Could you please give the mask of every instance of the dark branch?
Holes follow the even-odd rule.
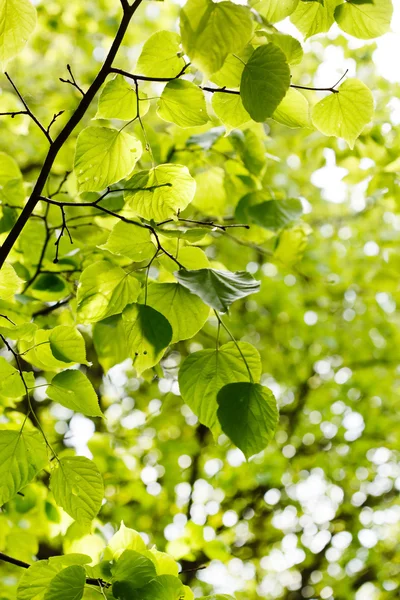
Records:
[[[16,559],[5,554],[0,552],[0,560],[1,560],[10,564],[27,569],[29,569],[31,565],[23,561]],[[108,587],[111,585],[101,579],[90,578],[86,578],[86,584],[91,585],[102,587]]]
[[[155,77],[151,77],[134,74],[124,70],[116,68],[112,68],[110,72],[122,75],[135,81],[163,82],[167,82],[172,81],[179,78],[186,72],[190,65],[190,63],[186,63],[179,73],[175,76],[170,78],[161,77],[159,78]]]
[[[4,263],[23,229],[33,211],[38,203],[54,162],[59,152],[76,127],[81,121],[96,95],[108,76],[111,72],[112,64],[120,47],[131,20],[134,14],[141,4],[143,0],[136,0],[124,14],[112,45],[103,65],[86,93],[83,97],[74,113],[53,142],[51,143],[50,148],[42,167],[38,178],[32,192],[17,221],[5,240],[0,250],[0,268]]]

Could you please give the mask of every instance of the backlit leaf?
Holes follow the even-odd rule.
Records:
[[[81,413],[87,416],[103,416],[99,406],[97,396],[92,385],[86,376],[80,370],[66,370],[56,375],[52,380],[47,390],[47,395],[54,401],[76,412]]]
[[[249,381],[249,373],[243,358],[244,357],[255,380],[259,379],[261,375],[261,361],[258,351],[249,343],[239,342],[237,347],[232,341],[220,347],[218,351],[210,349],[203,350],[190,354],[183,363],[179,372],[179,385],[181,394],[184,401],[193,411],[202,423],[213,430],[217,430],[217,393],[225,385],[232,382]]]
[[[348,1],[336,7],[334,15],[336,21],[342,30],[348,34],[363,39],[372,39],[387,33],[390,29],[393,12],[393,7],[392,0],[375,0],[372,2],[365,2],[365,0],[348,0]]]
[[[352,149],[356,140],[362,132],[365,126],[371,121],[374,111],[374,103],[371,91],[360,81],[356,79],[349,79],[342,84],[338,89],[338,93],[331,94],[316,104],[313,109],[312,114],[312,122],[317,129],[326,135],[330,135],[344,138]]]
[[[165,87],[158,103],[157,114],[165,121],[174,123],[180,127],[187,128],[203,125],[208,122],[208,118],[204,94],[201,89],[190,81],[177,79],[168,83]]]
[[[83,456],[76,456],[62,458],[55,462],[50,481],[50,486],[57,504],[63,508],[70,516],[80,523],[90,523],[100,510],[104,494],[104,488],[102,478],[94,462]]]
[[[36,24],[36,10],[29,0],[0,0],[0,64],[4,67],[8,60],[21,52],[34,29]]]
[[[241,449],[247,458],[263,450],[271,440],[275,432],[278,420],[278,411],[276,401],[272,393],[268,388],[252,382],[241,382],[239,383],[229,383],[218,392],[217,399],[219,407],[217,413],[218,419],[225,434],[232,440],[235,445]]]
[[[124,193],[128,206],[136,214],[146,219],[164,220],[176,214],[180,210],[184,210],[193,199],[195,193],[196,185],[186,166],[174,164],[162,164],[152,169],[135,174],[124,187],[130,189]]]
[[[74,168],[78,183],[80,192],[89,191],[100,191],[108,186],[121,180],[130,174],[142,153],[142,146],[140,140],[125,132],[112,128],[91,126],[83,130],[78,137],[74,164]]]
[[[37,431],[0,430],[0,506],[7,502],[14,496],[25,486],[33,480],[36,474],[48,464],[48,460],[46,446],[42,435]]]
[[[174,32],[168,31],[158,31],[149,37],[145,43],[137,63],[135,72],[149,77],[164,78],[171,78],[179,74],[184,66],[185,62],[182,56],[180,56],[181,51],[180,44],[180,36]]]

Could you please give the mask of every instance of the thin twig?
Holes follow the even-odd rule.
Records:
[[[62,110],[57,113],[54,114],[52,119],[50,123],[47,128],[47,132],[50,133],[50,130],[52,126],[56,121],[56,120],[66,111]]]
[[[71,77],[71,81],[70,79],[59,78],[60,81],[64,83],[69,84],[73,87],[77,89],[82,95],[84,98],[85,94],[85,93],[80,87],[77,83],[72,71],[71,67],[68,63],[67,68],[67,69]]]
[[[9,75],[6,71],[5,75],[18,97],[22,103],[25,109],[25,114],[27,114],[35,123],[43,133],[51,145],[52,140],[50,135],[48,131],[40,122],[31,110]],[[20,112],[19,114],[24,114]]]

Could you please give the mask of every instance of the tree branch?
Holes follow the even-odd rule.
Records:
[[[122,43],[124,37],[133,16],[141,4],[143,0],[136,0],[124,14],[117,32],[108,54],[99,72],[73,114],[51,145],[33,190],[28,200],[17,221],[4,242],[0,250],[0,269],[4,263],[38,202],[49,175],[54,162],[59,152],[76,127],[80,122],[91,104],[95,96],[111,71],[112,64]]]
[[[0,560],[8,563],[22,568],[29,569],[31,565],[30,564],[15,558],[9,556],[1,552],[0,553]],[[111,585],[101,579],[90,578],[86,578],[86,584],[91,585],[102,587],[108,587]]]

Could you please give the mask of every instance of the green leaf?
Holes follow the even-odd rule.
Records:
[[[52,330],[48,329],[48,330],[41,329],[37,330],[34,336],[33,344],[31,340],[20,340],[20,348],[24,353],[24,358],[34,366],[44,371],[49,370],[53,371],[63,369],[76,364],[76,361],[67,362],[64,360],[58,360],[53,354],[50,342],[50,337],[56,329],[56,337],[58,334],[58,329],[57,327]],[[67,358],[64,354],[63,359]]]
[[[303,49],[299,41],[290,35],[275,31],[276,32],[271,33],[268,31],[261,30],[257,32],[258,34],[266,37],[268,41],[279,47],[284,53],[287,61],[289,65],[295,65],[299,64],[302,60],[304,53]]]
[[[4,263],[0,270],[0,300],[8,300],[12,299],[14,295],[20,292],[22,288],[23,282],[18,276],[15,271],[12,265],[8,263]]]
[[[309,103],[302,93],[295,89],[289,88],[284,98],[275,111],[272,116],[273,119],[286,126],[292,128],[305,127],[303,128],[311,127]]]
[[[198,208],[203,214],[223,217],[226,212],[226,200],[227,200],[225,188],[225,171],[220,167],[209,167],[205,170],[200,172],[195,176],[196,186],[196,193],[192,203],[194,207]]]
[[[308,236],[310,232],[310,227],[305,224],[301,224],[289,229],[284,229],[280,234],[274,254],[275,259],[288,266],[292,266],[301,260],[308,243]]]
[[[291,15],[295,10],[298,4],[299,0],[257,0],[250,3],[264,18],[271,23],[274,23],[282,20]]]
[[[80,554],[68,554],[63,556],[56,556],[46,560],[40,560],[32,564],[29,569],[25,570],[18,584],[17,593],[17,600],[37,600],[43,597],[50,584],[56,575],[65,567],[72,565],[81,565],[90,563],[92,559],[88,556]]]
[[[25,198],[22,175],[18,165],[12,157],[3,152],[0,152],[0,201],[3,203],[8,203],[14,206],[22,206]]]
[[[209,349],[196,352],[189,355],[182,364],[179,373],[179,385],[181,394],[184,401],[193,411],[202,423],[214,431],[218,431],[217,412],[217,393],[224,386],[229,383],[249,380],[249,373],[243,358],[245,358],[253,378],[257,380],[261,377],[261,362],[259,354],[255,347],[245,342],[239,342],[237,347],[232,341],[220,347],[218,351]]]
[[[56,359],[68,363],[74,363],[87,364],[85,342],[80,332],[74,327],[61,325],[52,329],[49,338],[51,352]]]
[[[78,183],[80,192],[91,191],[100,191],[128,176],[132,171],[142,152],[141,142],[133,136],[113,128],[91,126],[83,130],[78,136],[74,164],[74,168]]]
[[[242,382],[238,383],[229,383],[218,392],[217,399],[219,407],[217,413],[218,419],[224,432],[237,447],[241,449],[247,458],[258,453],[266,447],[273,437],[278,423],[278,412],[276,400],[269,389],[256,383],[250,382]]]
[[[26,390],[19,371],[12,366],[5,358],[0,356],[0,395],[9,398],[13,398],[15,399],[20,398],[26,394]],[[34,374],[30,372],[22,372],[25,382],[28,387],[33,387],[35,384]]]
[[[249,193],[241,199],[236,209],[236,217],[242,221],[249,223],[253,223],[270,230],[275,231],[280,229],[299,218],[302,214],[303,210],[301,201],[297,199],[279,200],[271,200],[269,192],[263,190]]]
[[[149,220],[165,220],[186,208],[193,199],[195,193],[196,185],[187,168],[181,165],[167,163],[146,171],[142,171],[136,174],[126,183],[125,187],[130,189],[124,193],[128,206],[138,215]]]
[[[204,304],[198,297],[192,294],[181,285],[176,283],[155,283],[148,286],[146,304],[162,314],[168,321],[172,327],[173,334],[171,343],[175,343],[179,341],[192,338],[204,325],[209,315],[209,307]],[[144,303],[145,295],[143,291],[140,301]]]
[[[135,119],[137,116],[137,97],[136,92],[123,76],[117,75],[114,79],[110,80],[103,88],[99,99],[98,110],[95,118],[102,119],[118,119],[128,121]],[[146,114],[149,108],[149,102],[146,101],[147,95],[139,92],[139,110],[142,117]]]
[[[350,147],[353,148],[356,140],[362,132],[365,126],[371,121],[374,111],[374,103],[371,91],[360,81],[356,79],[349,79],[342,84],[338,89],[338,93],[333,93],[322,100],[315,105],[312,112],[312,122],[317,129],[326,135],[344,138]]]
[[[183,128],[187,128],[204,125],[209,120],[203,91],[196,85],[189,81],[177,79],[168,83],[165,87],[158,102],[157,111],[158,116],[167,122],[171,122]]]
[[[0,63],[3,68],[10,58],[22,51],[34,29],[36,24],[36,10],[29,0],[0,0]]]
[[[86,268],[82,273],[77,293],[77,309],[79,321],[88,323],[98,321],[118,313],[122,312],[126,305],[136,300],[140,291],[140,283],[134,276],[128,273],[121,268],[106,261],[99,261]]]
[[[227,55],[231,53],[238,53],[249,41],[251,37],[253,26],[249,8],[226,1],[215,3],[210,0],[189,0],[181,11],[180,24],[183,47],[191,62],[208,76],[217,71],[221,68]]]
[[[181,600],[184,596],[184,587],[179,578],[172,575],[162,575],[154,579],[141,590],[141,600]]]
[[[350,0],[336,7],[334,17],[340,28],[348,34],[361,39],[372,39],[380,36],[390,31],[391,22],[393,13],[393,7],[392,0],[374,0],[374,2],[365,2],[365,0]]]
[[[154,562],[149,558],[132,549],[127,549],[121,555],[115,564],[112,568],[113,582],[113,594],[118,598],[125,599],[129,599],[133,597],[137,594],[137,590],[147,585],[156,575],[156,570]]]
[[[323,4],[316,1],[309,1],[301,0],[298,5],[295,11],[291,16],[291,20],[295,26],[299,29],[302,34],[307,38],[319,33],[328,31],[334,22],[334,12],[337,5],[342,3],[342,0],[324,0]]]
[[[29,341],[33,340],[35,333],[37,329],[37,325],[33,323],[23,323],[18,325],[10,323],[3,315],[0,315],[0,332],[4,337],[19,341],[20,340],[25,340]]]
[[[121,315],[116,315],[100,321],[95,324],[93,330],[93,340],[98,360],[106,373],[111,367],[124,361],[128,356],[128,351],[123,323]]]
[[[98,403],[98,399],[94,389],[88,378],[80,370],[66,370],[56,375],[52,380],[47,390],[47,394],[53,401],[58,403],[65,407],[87,416],[95,417],[98,416],[103,416]]]
[[[37,431],[0,430],[0,506],[7,502],[12,498],[24,487],[34,479],[35,475],[45,467],[48,463],[46,447],[44,440],[41,434]]]
[[[226,312],[232,303],[251,294],[256,293],[260,290],[260,283],[253,278],[250,274],[244,271],[233,272],[227,271],[221,271],[213,269],[200,269],[196,270],[181,270],[175,274],[178,280],[182,285],[201,298],[207,305],[216,310],[222,312]]]
[[[110,540],[104,552],[104,560],[117,560],[124,550],[134,550],[142,554],[146,553],[146,545],[139,533],[132,529],[125,526],[122,521],[120,527]]]
[[[44,273],[39,275],[29,289],[29,294],[34,297],[46,302],[51,302],[63,299],[68,294],[69,290],[66,280],[54,273]]]
[[[156,251],[155,246],[151,239],[150,229],[136,227],[120,220],[114,227],[110,234],[106,243],[99,247],[117,255],[125,256],[136,262],[138,262],[152,258]]]
[[[172,78],[179,74],[186,63],[181,55],[180,38],[179,34],[169,31],[158,31],[149,37],[145,43],[137,63],[135,72],[149,77],[162,78]]]
[[[245,109],[240,95],[235,95],[223,93],[214,93],[212,99],[212,106],[214,111],[217,116],[226,127],[228,133],[233,129],[240,127],[252,119],[249,114]]]
[[[73,457],[66,457],[56,461],[51,475],[50,484],[56,503],[60,506],[73,518],[80,523],[85,524],[90,523],[98,513],[101,507],[104,494],[104,487],[102,478],[94,462],[86,457],[78,456]]]
[[[71,565],[58,573],[51,581],[43,600],[64,600],[80,600],[83,596],[86,579],[85,569],[81,566],[77,565]]]
[[[229,54],[225,60],[220,70],[212,75],[211,80],[217,85],[221,87],[232,88],[239,88],[242,74],[245,64],[252,54],[254,50],[253,45],[247,44],[241,51],[234,54]]]
[[[285,96],[289,88],[290,80],[290,70],[285,55],[280,48],[271,43],[266,45],[258,47],[251,56],[243,70],[240,89],[243,105],[254,121],[261,122],[272,115]]]
[[[205,252],[201,248],[194,246],[186,246],[180,249],[178,241],[172,251],[172,255],[178,254],[179,261],[186,269],[209,268],[210,264]],[[165,255],[160,255],[159,260],[160,264],[167,270],[173,273],[175,272],[177,265],[171,258]]]
[[[172,339],[172,327],[166,318],[160,313],[149,306],[138,304],[131,304],[125,308],[122,314],[123,322],[127,338],[128,350],[138,374],[140,374],[145,370],[154,366],[159,362]]]

